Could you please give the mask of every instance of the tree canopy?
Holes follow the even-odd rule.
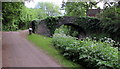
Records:
[[[33,20],[42,19],[47,17],[48,16],[56,16],[61,14],[59,10],[59,7],[55,5],[52,3],[48,3],[44,2],[46,3],[41,2],[43,3],[38,3],[38,7],[41,7],[39,8],[27,8],[24,4],[24,2],[3,2],[2,5],[2,9],[3,19],[2,17],[3,27],[2,25],[3,29],[3,30],[10,31],[10,30],[12,31],[20,29],[25,29],[29,27],[29,23]]]
[[[24,5],[24,3],[22,2],[13,2],[15,3],[11,2],[3,2],[2,5],[2,9],[3,19],[2,23],[3,21],[3,29],[13,29],[11,30],[19,28],[17,26],[17,25],[21,18],[19,17],[23,14],[20,13],[22,13],[22,9]]]
[[[90,9],[94,7],[98,7],[96,5],[98,4],[95,2],[66,2],[64,5],[63,7],[62,5],[62,9],[64,6],[65,10],[65,15],[70,16],[86,16],[86,12],[89,8]]]
[[[46,13],[47,16],[57,16],[61,14],[60,9],[60,7],[56,5],[52,4],[54,3],[44,2],[40,2],[36,5],[36,9],[37,8],[41,9],[44,13]]]

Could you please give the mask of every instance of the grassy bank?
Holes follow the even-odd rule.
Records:
[[[81,66],[70,61],[64,58],[59,52],[60,51],[58,51],[53,47],[51,43],[52,39],[52,38],[47,37],[39,35],[33,34],[28,36],[28,40],[29,40],[35,44],[37,46],[43,50],[47,52],[45,53],[47,53],[51,56],[55,58],[53,59],[56,59],[58,62],[59,63],[65,67],[81,67],[78,69],[83,69],[82,66]]]

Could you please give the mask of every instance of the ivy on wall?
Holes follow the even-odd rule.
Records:
[[[59,20],[59,19],[63,18],[59,16],[60,17],[47,17],[45,20],[47,25],[50,30],[51,34],[54,34],[54,32],[57,27],[56,26]]]
[[[88,32],[92,32],[92,33],[97,31],[101,28],[99,26],[100,20],[94,17],[75,17],[75,19],[72,24],[74,24],[82,27]],[[45,20],[46,24],[50,30],[51,34],[54,34],[54,32],[57,27],[58,26],[56,26],[61,19],[66,18],[63,16],[60,16],[56,17],[47,17]],[[64,24],[64,23],[63,22],[63,24]]]
[[[96,32],[100,32],[100,28],[101,29],[99,25],[100,24],[100,20],[98,18],[92,17],[80,17],[76,19],[75,23],[80,26],[82,26],[89,34],[89,32],[92,33]]]

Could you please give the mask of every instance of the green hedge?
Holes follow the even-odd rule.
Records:
[[[56,33],[58,34],[54,34],[53,39],[53,44],[56,48],[60,50],[63,55],[64,56],[69,59],[79,64],[81,63],[88,67],[95,69],[118,69],[120,68],[120,64],[118,62],[118,48],[115,48],[113,47],[108,43],[100,41],[96,41],[89,38],[87,38],[84,40],[76,40],[76,38],[75,37],[67,36],[64,34],[60,34]]]

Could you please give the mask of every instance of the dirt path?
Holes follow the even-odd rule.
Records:
[[[4,32],[2,37],[3,37],[2,52],[3,55],[2,56],[3,63],[2,66],[5,67],[61,67],[61,65],[60,65],[53,60],[52,58],[47,55],[42,51],[36,47],[31,43],[27,40],[25,38],[26,33],[25,32],[27,31],[22,31],[24,32]]]
[[[0,30],[0,68],[2,68],[2,32]]]

